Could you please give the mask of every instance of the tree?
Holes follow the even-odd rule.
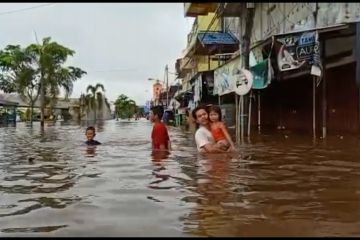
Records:
[[[135,101],[128,98],[128,96],[121,94],[117,99],[115,102],[115,110],[116,118],[120,118],[123,119],[127,118],[131,118],[131,116],[137,112],[137,108],[136,103]]]
[[[76,52],[55,42],[49,37],[43,38],[42,44],[32,44],[26,48],[27,52],[29,53],[37,64],[40,75],[40,92],[41,126],[44,126],[44,120],[45,114],[44,114],[46,102],[50,104],[51,108],[53,108],[57,101],[61,89],[65,90],[65,99],[72,93],[73,82],[82,77],[86,72],[78,68],[70,66],[64,68],[64,65],[68,57],[73,55]]]
[[[22,48],[18,45],[8,45],[5,49],[0,51],[0,67],[1,71],[0,76],[0,89],[6,93],[10,93],[15,92],[19,93],[22,99],[27,102],[30,106],[30,121],[32,126],[33,115],[33,111],[34,105],[37,100],[39,96],[40,79],[38,73],[38,69],[36,69],[34,62],[31,56],[27,50]]]
[[[87,109],[88,112],[92,110],[94,111],[94,119],[96,122],[97,118],[97,112],[100,111],[103,116],[103,103],[105,103],[105,105],[108,109],[110,108],[110,104],[109,104],[107,99],[106,99],[104,94],[105,90],[104,86],[101,84],[97,83],[95,86],[89,85],[86,90],[88,94],[84,97],[83,98],[85,101],[85,105]],[[101,91],[98,90],[103,90]]]
[[[81,121],[83,116],[87,115],[86,114],[86,110],[87,96],[85,94],[81,94],[79,100],[79,108],[77,113],[78,115],[78,120]]]
[[[82,77],[86,72],[78,68],[70,66],[66,67],[63,66],[69,56],[71,56],[76,52],[55,42],[51,42],[51,37],[43,39],[42,44],[32,44],[25,48],[22,48],[18,45],[8,45],[4,50],[0,50],[0,89],[7,93],[16,92],[29,103],[32,112],[35,103],[40,95],[41,115],[41,126],[44,127],[44,117],[45,105],[50,104],[51,109],[55,104],[61,89],[65,90],[66,98],[71,94],[73,86],[73,82]]]

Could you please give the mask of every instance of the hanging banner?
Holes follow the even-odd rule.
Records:
[[[271,72],[272,72],[271,68],[271,64],[269,60],[270,59],[263,60],[265,61],[260,62],[254,66],[249,68],[251,69],[250,70],[253,75],[254,80],[252,88],[255,89],[263,89],[267,87],[270,84],[272,76]]]
[[[214,84],[213,95],[219,95],[221,96],[235,91],[235,83],[238,77],[240,70],[240,58],[237,58],[222,66],[214,71]]]
[[[284,36],[280,36],[276,38],[277,43],[281,44],[277,57],[278,66],[280,71],[288,71],[303,68],[308,68],[312,65],[319,67],[321,66],[320,61],[320,45],[318,39],[318,35],[316,31],[311,31],[307,32],[295,33]]]
[[[195,81],[194,88],[194,102],[196,103],[200,101],[201,101],[202,93],[202,76],[201,73]]]

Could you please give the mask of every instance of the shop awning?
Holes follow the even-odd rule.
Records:
[[[229,32],[207,31],[202,31],[197,34],[197,38],[195,42],[188,50],[184,56],[199,55],[211,55],[225,53],[231,53],[236,52],[239,48],[239,40],[233,34]]]

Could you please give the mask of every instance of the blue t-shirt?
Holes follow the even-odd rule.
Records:
[[[89,140],[85,142],[85,144],[90,145],[100,145],[101,143],[95,140]]]

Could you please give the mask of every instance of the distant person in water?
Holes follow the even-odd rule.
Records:
[[[85,133],[87,140],[85,143],[85,144],[90,145],[100,145],[101,143],[95,140],[94,139],[95,135],[96,136],[95,128],[91,126],[86,129],[86,133]]]
[[[152,139],[152,149],[155,150],[169,150],[171,149],[170,140],[167,129],[164,123],[161,122],[164,112],[164,110],[162,106],[156,106],[152,107],[149,115],[150,121],[154,123],[151,137]]]

